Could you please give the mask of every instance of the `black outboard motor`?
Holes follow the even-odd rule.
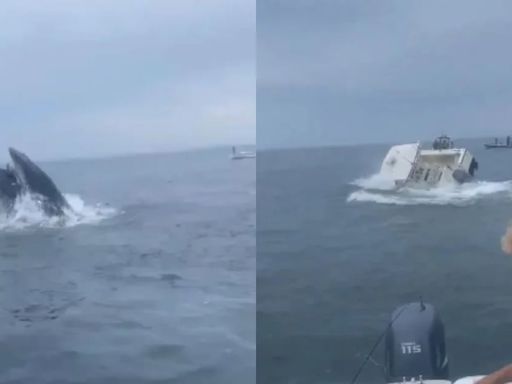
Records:
[[[395,310],[392,316],[392,323],[387,330],[385,348],[386,379],[388,383],[397,382],[402,382],[404,378],[408,380],[414,379],[433,380],[449,380],[449,370],[444,333],[444,326],[434,307],[430,304],[418,303],[410,303]]]
[[[475,171],[478,170],[478,162],[473,158],[470,164],[469,170],[469,174],[472,176],[474,176]]]

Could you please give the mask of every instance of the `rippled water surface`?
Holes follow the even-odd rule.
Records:
[[[63,221],[48,220],[28,201],[19,201],[15,216],[0,218],[0,383],[250,383],[255,381],[255,164],[254,160],[237,162],[229,160],[229,148],[163,155],[147,155],[113,159],[74,161],[41,164],[68,198],[75,212]]]
[[[420,296],[437,307],[444,319],[453,378],[484,373],[512,360],[510,341],[512,337],[512,259],[501,252],[500,239],[512,217],[512,150],[486,151],[480,141],[459,142],[472,150],[480,164],[477,180],[465,186],[432,191],[390,190],[386,183],[374,176],[387,150],[388,146],[366,146],[261,152],[258,162],[258,381],[265,384],[348,383],[372,346],[386,326],[392,311],[403,303],[418,300]],[[360,379],[360,383],[383,383],[382,367],[370,363]],[[383,350],[377,349],[374,362],[383,363]]]

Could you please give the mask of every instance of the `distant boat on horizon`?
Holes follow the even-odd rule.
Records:
[[[245,159],[256,158],[256,153],[254,152],[242,151],[238,152],[235,146],[232,146],[232,150],[231,159],[234,160],[240,160]]]
[[[504,143],[498,140],[496,137],[494,143],[488,143],[484,144],[485,148],[488,149],[500,149],[504,148],[508,149],[512,149],[512,143],[511,136],[507,136],[506,138],[506,142]]]

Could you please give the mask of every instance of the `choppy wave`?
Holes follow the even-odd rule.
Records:
[[[119,212],[114,208],[101,204],[90,205],[85,203],[79,195],[71,194],[65,194],[65,197],[72,209],[65,209],[65,215],[61,217],[48,217],[41,208],[38,202],[29,195],[23,195],[18,198],[11,212],[0,212],[0,230],[24,229],[30,227],[43,227],[47,228],[62,227],[72,227],[83,224],[96,224],[104,220],[114,216]]]
[[[483,181],[476,181],[461,185],[425,190],[409,188],[396,189],[392,181],[384,179],[379,175],[373,175],[367,178],[355,180],[352,184],[360,188],[349,195],[346,202],[370,202],[382,204],[407,205],[467,205],[472,204],[482,199],[503,195],[508,196],[512,196],[512,180],[499,182]]]

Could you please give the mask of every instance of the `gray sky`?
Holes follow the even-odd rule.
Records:
[[[470,137],[512,133],[512,1],[428,0],[407,1],[379,0],[258,0],[258,95],[257,100],[258,146],[265,147],[350,144],[364,142],[401,142],[419,139],[427,139],[444,132],[456,137]]]
[[[223,144],[255,143],[255,22],[256,13],[254,0],[9,0],[0,2],[0,157],[4,158],[5,149],[12,144],[36,158],[99,156],[122,153],[175,150]]]

